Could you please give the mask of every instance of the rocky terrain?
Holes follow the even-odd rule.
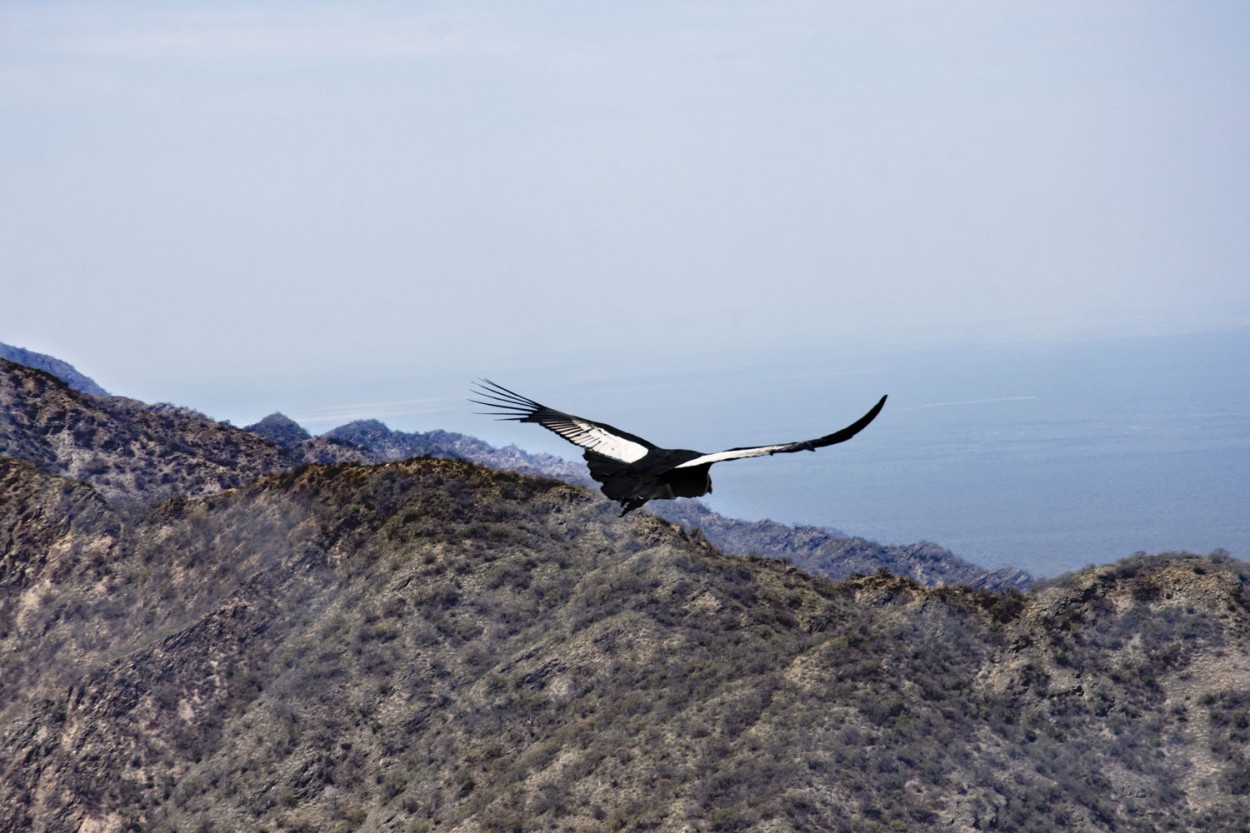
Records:
[[[589,491],[554,480],[429,458],[377,465],[311,465],[201,497],[118,507],[88,485],[16,460],[0,460],[0,577],[0,830],[769,830],[1236,830],[1249,826],[1250,570],[1224,555],[1139,558],[1046,583],[1026,595],[938,587],[880,574],[835,583],[771,559],[731,557],[667,521],[641,514],[623,518]]]
[[[119,396],[97,396],[80,393],[54,375],[0,359],[0,455],[32,462],[46,470],[92,484],[107,499],[147,503],[177,495],[197,496],[241,485],[262,474],[310,462],[360,461],[372,458],[362,450],[325,438],[311,438],[290,449],[191,410],[167,404],[151,405]]]

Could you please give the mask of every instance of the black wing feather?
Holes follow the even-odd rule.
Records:
[[[882,409],[888,397],[884,395],[871,410],[854,423],[836,432],[811,440],[763,446],[736,448],[710,454],[705,454],[680,464],[677,468],[693,467],[731,460],[816,449],[847,441],[861,431],[876,418]]]

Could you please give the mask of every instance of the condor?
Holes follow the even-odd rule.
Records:
[[[591,476],[601,484],[601,491],[623,507],[622,516],[642,506],[649,500],[699,496],[712,492],[709,466],[719,462],[820,448],[849,440],[873,421],[882,409],[888,397],[884,396],[863,417],[843,429],[815,439],[780,444],[730,449],[713,453],[661,448],[644,439],[611,426],[556,410],[529,399],[488,380],[477,381],[473,394],[481,398],[469,401],[487,407],[501,419],[537,423],[583,449]]]

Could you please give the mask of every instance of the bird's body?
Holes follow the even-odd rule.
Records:
[[[608,425],[555,410],[513,392],[488,380],[481,380],[474,393],[483,398],[470,401],[489,407],[503,419],[537,423],[581,447],[593,479],[600,483],[602,493],[623,505],[622,515],[640,507],[650,500],[700,496],[711,492],[710,466],[717,462],[820,448],[848,440],[869,424],[883,408],[887,397],[883,396],[871,410],[852,425],[831,434],[811,440],[772,445],[738,448],[707,454],[693,450],[661,448],[641,438]]]

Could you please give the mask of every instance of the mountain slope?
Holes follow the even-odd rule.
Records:
[[[83,395],[49,373],[0,359],[0,454],[34,463],[51,472],[91,483],[105,498],[147,502],[177,495],[202,495],[236,487],[261,475],[309,462],[361,461],[374,459],[359,449],[322,439],[310,439],[289,449],[189,409],[166,405],[151,405],[121,397]]]
[[[81,373],[69,363],[55,357],[2,343],[0,343],[0,359],[9,361],[46,372],[60,379],[73,389],[83,393],[107,397],[108,392],[90,378]]]
[[[845,829],[1056,830],[1244,829],[1250,822],[1244,748],[1250,606],[1246,566],[1223,556],[1139,559],[1054,582],[1027,596],[929,588],[887,575],[832,583],[772,560],[728,557],[665,521],[644,514],[620,519],[605,502],[574,486],[445,460],[420,459],[378,466],[309,466],[213,495],[116,513],[88,487],[10,460],[3,465],[0,534],[15,555],[5,564],[0,681],[26,667],[20,684],[6,684],[0,775],[0,829],[520,830],[603,829],[820,831]]]

